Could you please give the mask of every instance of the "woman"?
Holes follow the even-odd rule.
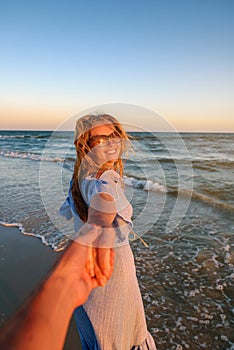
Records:
[[[112,116],[105,114],[97,115],[87,115],[77,121],[75,133],[75,143],[77,154],[74,170],[73,178],[70,185],[69,196],[66,201],[60,209],[60,214],[69,219],[73,217],[75,230],[79,234],[83,232],[87,223],[102,228],[101,233],[95,243],[107,248],[91,248],[90,261],[87,267],[91,275],[96,274],[101,270],[108,274],[109,269],[108,258],[110,251],[109,246],[114,245],[115,256],[114,271],[108,283],[103,287],[99,287],[92,292],[86,303],[82,307],[75,310],[75,316],[84,349],[121,350],[139,349],[144,350],[148,349],[152,350],[156,348],[154,341],[147,329],[142,301],[137,280],[133,256],[128,240],[128,235],[132,228],[132,207],[124,195],[122,187],[123,165],[121,156],[128,141],[128,137],[120,123]],[[94,245],[92,241],[88,244]]]

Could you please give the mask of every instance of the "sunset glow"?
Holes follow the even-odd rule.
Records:
[[[97,2],[73,2],[71,6],[61,2],[52,1],[41,6],[40,3],[29,3],[25,0],[16,4],[1,3],[0,20],[0,28],[2,33],[0,74],[1,78],[0,129],[29,129],[52,130],[69,117],[90,107],[112,103],[125,103],[143,106],[163,116],[179,131],[234,132],[234,106],[233,102],[234,90],[234,35],[234,5],[232,1],[219,2],[210,0],[189,2],[185,1],[165,3],[152,1],[140,2]],[[149,128],[156,129],[154,124]]]

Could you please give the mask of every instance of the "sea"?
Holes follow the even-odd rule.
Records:
[[[234,350],[234,183],[234,133],[176,133],[132,132],[128,150],[123,156],[125,166],[124,185],[126,195],[133,207],[133,215],[134,231],[140,238],[131,234],[130,239],[135,259],[137,274],[144,304],[148,328],[155,340],[158,350],[183,350],[187,349]],[[76,155],[73,143],[73,132],[67,131],[54,132],[50,131],[5,131],[0,131],[0,189],[1,193],[0,210],[0,224],[19,226],[19,234],[33,235],[55,250],[63,250],[72,237],[72,223],[58,216],[58,209],[66,198]]]

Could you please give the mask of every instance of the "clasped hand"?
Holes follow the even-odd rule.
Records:
[[[114,254],[113,247],[115,236],[115,232],[112,227],[108,228],[104,228],[98,225],[86,223],[80,230],[76,239],[78,243],[88,246],[87,258],[85,266],[86,270],[90,277],[95,277],[99,286],[104,286],[111,275],[113,271],[114,261]]]

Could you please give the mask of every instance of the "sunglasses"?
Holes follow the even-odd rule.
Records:
[[[96,135],[90,138],[89,141],[90,142],[92,142],[95,146],[99,146],[101,147],[106,146],[106,143],[111,140],[114,143],[119,143],[121,142],[121,138],[119,136],[116,132],[114,132],[109,135]]]

